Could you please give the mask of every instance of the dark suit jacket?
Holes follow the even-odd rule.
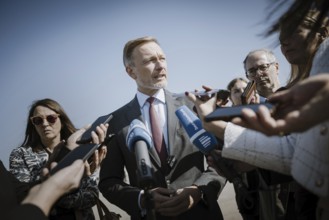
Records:
[[[30,188],[29,184],[19,182],[11,173],[7,171],[2,162],[0,160],[0,197],[1,219],[7,220],[15,220],[28,219],[41,220],[48,219],[41,210],[37,207],[29,204],[25,205],[20,205],[19,203],[25,196]]]
[[[206,197],[207,205],[201,201],[189,211],[178,217],[177,219],[198,219],[198,216],[203,219],[221,219],[222,215],[217,202],[218,196],[226,180],[218,175],[214,170],[210,169],[205,170],[204,161],[204,156],[190,141],[188,136],[175,114],[176,109],[181,106],[185,105],[191,108],[193,104],[185,98],[173,98],[171,93],[165,90],[166,104],[167,108],[168,136],[170,155],[175,157],[177,162],[172,168],[169,173],[164,173],[161,169],[160,160],[154,148],[149,149],[149,153],[154,171],[154,175],[155,187],[162,187],[167,188],[169,183],[171,188],[177,189],[189,186],[195,184],[202,187]],[[130,152],[126,144],[126,137],[129,126],[133,119],[137,119],[144,121],[136,95],[133,100],[124,106],[112,113],[114,117],[111,121],[109,126],[108,133],[115,135],[108,145],[108,153],[101,167],[99,189],[107,200],[124,210],[134,219],[140,219],[140,210],[138,206],[138,196],[140,192],[139,184],[136,173],[137,167],[134,153]],[[124,168],[126,168],[128,175],[129,183],[124,182],[125,176]],[[156,219],[170,219],[159,216]]]

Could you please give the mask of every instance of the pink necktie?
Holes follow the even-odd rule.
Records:
[[[149,112],[151,127],[153,139],[154,144],[161,161],[161,162],[164,166],[166,163],[167,156],[167,152],[165,143],[164,138],[160,124],[160,120],[155,110],[153,103],[155,99],[154,97],[149,97],[147,100],[150,104]]]

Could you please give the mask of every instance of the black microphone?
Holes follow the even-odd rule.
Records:
[[[128,132],[126,139],[126,143],[130,151],[134,152],[136,157],[136,161],[138,169],[137,172],[139,180],[140,187],[146,189],[154,187],[153,170],[151,163],[148,150],[153,146],[153,142],[150,134],[147,130],[143,122],[135,118],[131,123],[129,127]]]

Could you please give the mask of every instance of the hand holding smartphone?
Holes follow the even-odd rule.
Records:
[[[217,98],[217,100],[222,100],[223,102],[227,101],[230,94],[231,93],[227,90],[223,89],[213,89],[209,91],[197,91],[199,92],[192,91],[188,92],[191,93],[198,97],[205,97],[209,98],[216,94]],[[185,93],[175,93],[174,92],[173,97],[184,97],[186,96]]]
[[[266,107],[272,111],[270,112],[274,112],[275,108],[275,105],[267,102],[267,103],[256,104],[242,105],[235,106],[231,107],[222,107],[218,108],[211,113],[206,116],[205,119],[207,122],[216,120],[229,121],[233,119],[235,117],[242,117],[242,109],[244,108],[248,108],[256,112],[256,114],[259,110],[259,106],[262,105]]]
[[[80,140],[77,141],[77,144],[83,144],[90,143],[92,141],[92,137],[91,135],[92,131],[95,131],[97,126],[99,126],[101,124],[105,124],[109,122],[113,117],[113,115],[109,114],[110,115],[106,115],[98,117],[92,124],[91,127],[86,130],[82,135],[80,139]]]
[[[102,143],[97,144],[91,143],[92,139],[91,132],[95,131],[96,127],[100,125],[101,123],[104,124],[108,123],[113,117],[113,115],[109,114],[111,115],[106,115],[98,117],[92,124],[90,128],[85,131],[82,135],[80,140],[76,143],[80,145],[79,146],[75,148],[64,157],[57,165],[57,166],[50,170],[50,174],[53,174],[59,170],[72,164],[75,160],[80,159],[84,161],[88,160],[94,153],[99,147],[103,146],[104,142],[109,142],[114,135],[114,134],[108,135],[105,139],[103,143]]]
[[[101,144],[85,144],[77,147],[70,152],[61,160],[58,163],[54,168],[50,170],[50,174],[52,175],[57,172],[57,171],[66,167],[70,165],[76,160],[81,159],[84,161],[86,161],[95,151]]]
[[[59,170],[64,168],[70,165],[76,160],[80,159],[84,161],[88,160],[89,164],[90,163],[89,159],[93,157],[92,156],[99,147],[103,146],[103,143],[99,144],[95,144],[89,143],[88,144],[84,144],[80,145],[67,154],[63,159],[58,162],[57,166],[50,170],[50,173],[51,175],[55,173]],[[114,134],[110,134],[106,139],[106,142],[109,142],[114,136]]]

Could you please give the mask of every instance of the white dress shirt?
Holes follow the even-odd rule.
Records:
[[[165,142],[166,144],[168,154],[169,156],[168,140],[167,117],[166,104],[164,90],[160,89],[157,93],[152,96],[155,98],[154,103],[155,110],[159,118],[163,133]],[[144,94],[138,91],[137,93],[137,97],[141,112],[143,116],[146,123],[146,127],[150,133],[151,134],[152,134],[151,129],[149,111],[150,103],[146,101],[150,96]]]

